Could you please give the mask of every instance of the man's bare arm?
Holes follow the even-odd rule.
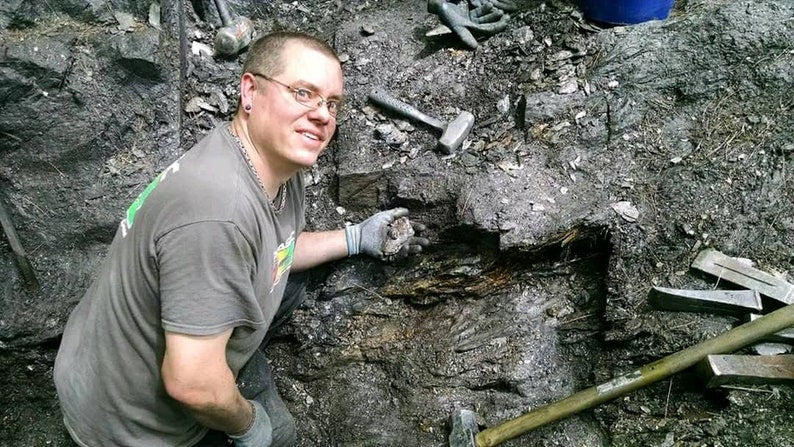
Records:
[[[318,265],[348,256],[348,252],[345,231],[339,230],[316,232],[302,232],[297,238],[293,261],[292,270],[297,272],[309,269]]]
[[[166,332],[166,349],[161,371],[167,394],[185,406],[196,419],[204,426],[228,433],[240,433],[249,426],[253,418],[252,405],[239,393],[233,374],[226,361],[226,345],[232,333],[231,329],[220,334],[211,336],[195,336]]]

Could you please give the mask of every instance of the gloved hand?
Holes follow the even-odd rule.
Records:
[[[347,226],[345,231],[349,256],[363,253],[382,260],[389,260],[403,258],[411,254],[421,253],[423,247],[429,245],[429,239],[413,236],[409,238],[397,254],[389,255],[383,251],[384,243],[390,238],[389,225],[396,219],[408,215],[408,210],[404,208],[395,208],[390,210],[379,212],[359,224]],[[427,228],[422,224],[411,222],[414,232],[419,233]]]
[[[497,8],[504,12],[514,12],[518,10],[517,5],[511,0],[468,0],[473,8],[477,8],[489,4],[496,8]]]
[[[234,440],[234,447],[269,447],[272,442],[272,427],[270,419],[262,405],[258,402],[254,400],[248,400],[252,403],[254,414],[254,420],[251,427],[245,432],[237,435],[227,434],[230,439]]]
[[[490,3],[484,3],[474,8],[469,11],[469,17],[471,21],[478,24],[491,23],[500,20],[504,13],[503,11],[495,7]]]
[[[473,49],[478,47],[478,43],[472,32],[476,32],[480,34],[490,35],[495,34],[504,30],[510,17],[507,13],[502,15],[497,14],[487,15],[491,12],[490,8],[487,12],[482,12],[482,16],[477,16],[476,20],[485,22],[487,16],[489,20],[497,20],[489,23],[476,23],[470,19],[468,11],[468,5],[464,3],[460,6],[449,3],[445,0],[428,0],[427,7],[429,12],[438,15],[442,23],[448,27],[468,46]]]

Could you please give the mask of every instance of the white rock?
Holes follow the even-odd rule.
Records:
[[[628,201],[622,201],[616,202],[610,205],[613,210],[625,220],[629,222],[636,222],[639,215],[637,208]]]
[[[578,89],[578,83],[576,79],[568,79],[560,84],[560,87],[558,91],[559,94],[568,94],[575,93]]]
[[[193,55],[204,57],[212,57],[213,53],[212,49],[209,45],[199,42],[193,41],[191,45],[191,51]]]
[[[505,95],[502,99],[497,102],[496,107],[498,111],[502,114],[506,114],[509,110],[510,104],[510,100],[509,95]]]

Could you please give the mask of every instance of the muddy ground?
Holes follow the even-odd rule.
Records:
[[[707,247],[756,262],[756,266],[792,282],[794,269],[794,6],[788,1],[678,1],[669,19],[630,27],[607,27],[585,21],[572,1],[523,1],[504,32],[480,40],[477,50],[468,49],[450,35],[424,36],[439,23],[421,1],[229,2],[254,22],[259,33],[290,28],[316,33],[333,44],[344,61],[348,103],[334,142],[307,175],[308,225],[316,229],[337,228],[391,206],[407,206],[415,219],[426,223],[433,246],[418,258],[394,264],[353,258],[313,271],[308,300],[268,350],[282,395],[299,423],[300,446],[446,446],[447,418],[457,408],[475,409],[484,428],[614,377],[730,329],[742,319],[653,309],[646,300],[651,285],[701,289],[732,287],[689,268],[696,254]],[[51,376],[59,334],[113,236],[121,213],[155,174],[215,125],[230,118],[236,102],[236,82],[243,58],[220,59],[201,54],[220,22],[210,1],[162,2],[159,12],[146,0],[11,2],[0,7],[0,187],[42,287],[28,293],[5,240],[0,241],[0,446],[67,446]],[[794,446],[794,390],[788,384],[706,389],[697,374],[687,371],[632,394],[506,443],[513,446]],[[365,99],[376,86],[445,120],[470,110],[477,121],[462,149],[452,157],[436,152],[433,131],[383,112]]]

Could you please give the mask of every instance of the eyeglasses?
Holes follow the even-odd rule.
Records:
[[[316,110],[325,104],[330,115],[335,118],[337,115],[342,105],[340,100],[331,99],[327,99],[320,95],[316,92],[305,88],[293,87],[268,76],[259,73],[251,72],[254,76],[258,76],[287,88],[292,92],[296,102],[312,110]]]

